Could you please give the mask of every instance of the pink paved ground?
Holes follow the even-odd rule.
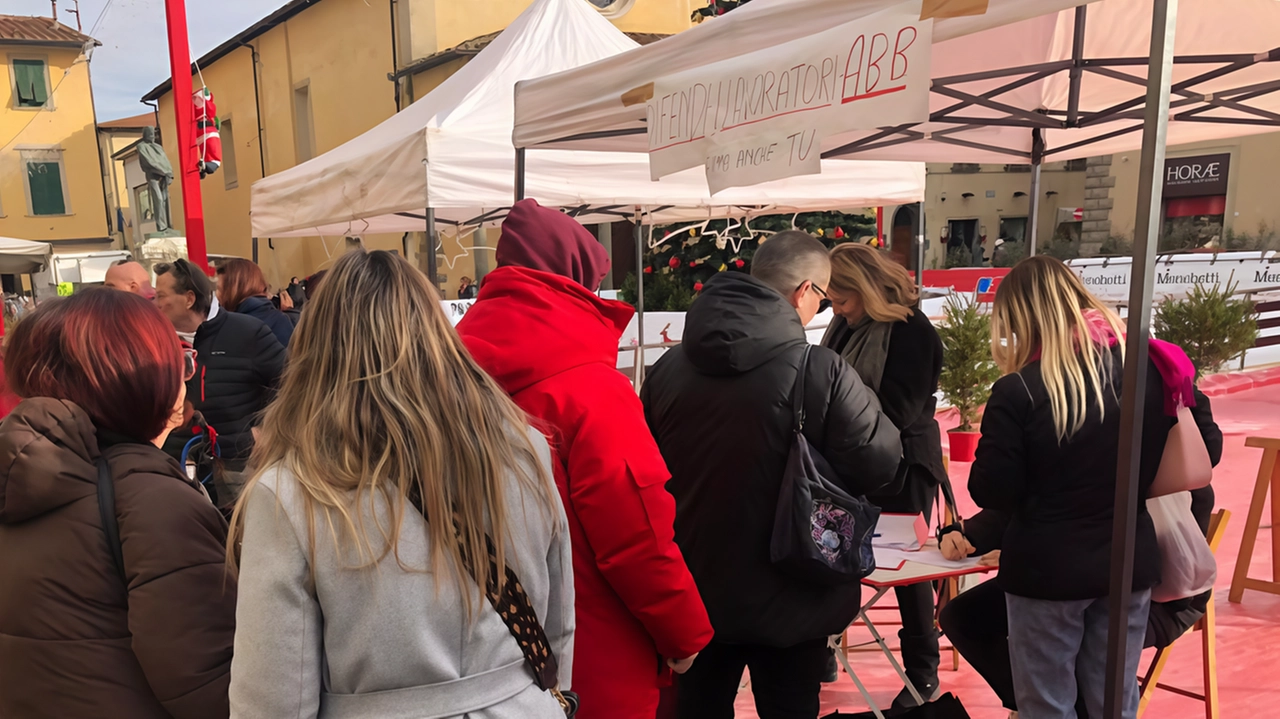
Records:
[[[1248,591],[1240,605],[1227,602],[1227,593],[1240,548],[1244,524],[1257,474],[1261,450],[1244,447],[1246,436],[1280,436],[1280,384],[1251,389],[1212,399],[1214,414],[1226,437],[1223,461],[1216,470],[1214,482],[1218,506],[1233,512],[1219,554],[1219,575],[1215,600],[1218,611],[1218,674],[1222,718],[1280,716],[1280,676],[1276,670],[1280,648],[1280,597]],[[980,677],[963,661],[959,672],[950,671],[949,653],[944,652],[943,689],[958,694],[974,719],[1006,719],[1007,713]],[[883,656],[867,653],[852,655],[853,666],[881,706],[888,704],[902,686]],[[1161,681],[1196,691],[1201,689],[1201,660],[1198,640],[1189,635],[1177,646]],[[1148,719],[1198,719],[1205,716],[1202,702],[1160,691],[1144,717]],[[863,711],[867,707],[850,679],[842,671],[839,683],[825,687],[822,697],[823,714],[838,710]],[[1271,528],[1261,529],[1250,572],[1254,577],[1271,579]],[[971,513],[975,509],[965,490],[969,465],[954,465],[951,471],[962,513]],[[756,717],[749,687],[740,693],[737,704],[738,717]],[[1267,527],[1269,512],[1264,513],[1263,527]]]

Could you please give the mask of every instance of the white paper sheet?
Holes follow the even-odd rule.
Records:
[[[903,562],[912,562],[947,569],[969,569],[979,565],[980,557],[975,557],[954,561],[945,559],[936,545],[928,544],[924,547],[915,551],[905,551],[900,549],[885,547],[873,547],[876,561],[877,567],[890,570],[899,566]]]
[[[882,513],[877,524],[872,541],[873,547],[882,547],[906,550],[914,550],[921,547],[927,531],[922,515]]]

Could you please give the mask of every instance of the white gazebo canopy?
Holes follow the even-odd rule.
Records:
[[[51,245],[47,243],[0,237],[0,274],[34,274],[49,268],[51,263],[52,251]]]
[[[256,237],[347,235],[425,230],[426,209],[432,209],[438,226],[466,226],[499,220],[515,193],[515,152],[511,142],[514,120],[514,89],[516,82],[600,61],[607,62],[639,47],[583,0],[537,0],[486,48],[431,93],[363,135],[305,163],[254,183],[252,190],[252,228]],[[922,163],[824,162],[824,174],[726,191],[711,197],[701,170],[680,173],[656,182],[650,180],[647,158],[632,153],[549,150],[527,153],[524,193],[545,205],[567,208],[583,221],[609,221],[640,210],[648,223],[875,206],[919,201],[923,196],[924,170]]]
[[[981,14],[934,19],[928,121],[833,133],[822,142],[823,157],[941,162],[1032,163],[1136,150],[1140,143],[1153,0],[1099,0],[1088,4],[1075,0],[923,0],[924,9],[950,6]],[[893,8],[918,9],[922,0],[757,0],[684,33],[600,62],[521,83],[516,89],[515,145],[520,148],[547,147],[648,152],[645,103],[624,104],[623,95],[671,75],[729,60],[747,65],[770,49],[824,29],[866,18]],[[1177,15],[1172,113],[1167,136],[1170,145],[1280,130],[1280,3],[1275,0],[1184,0]]]

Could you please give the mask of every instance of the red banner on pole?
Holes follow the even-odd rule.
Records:
[[[199,184],[199,174],[194,153],[192,88],[187,20],[184,0],[165,0],[169,52],[171,61],[172,97],[176,121],[176,138],[179,160],[178,170],[183,202],[188,259],[209,273],[203,210]]]

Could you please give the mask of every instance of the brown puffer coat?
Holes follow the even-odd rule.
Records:
[[[99,441],[88,415],[73,403],[44,398],[24,400],[0,425],[0,717],[7,719],[117,717],[136,719],[210,719],[229,716],[228,695],[234,628],[235,584],[226,574],[223,554],[227,533],[225,521],[198,488],[184,478],[176,462],[151,444],[112,443],[104,450],[115,486],[116,510],[128,585],[127,594],[116,571],[100,519],[96,484]]]

